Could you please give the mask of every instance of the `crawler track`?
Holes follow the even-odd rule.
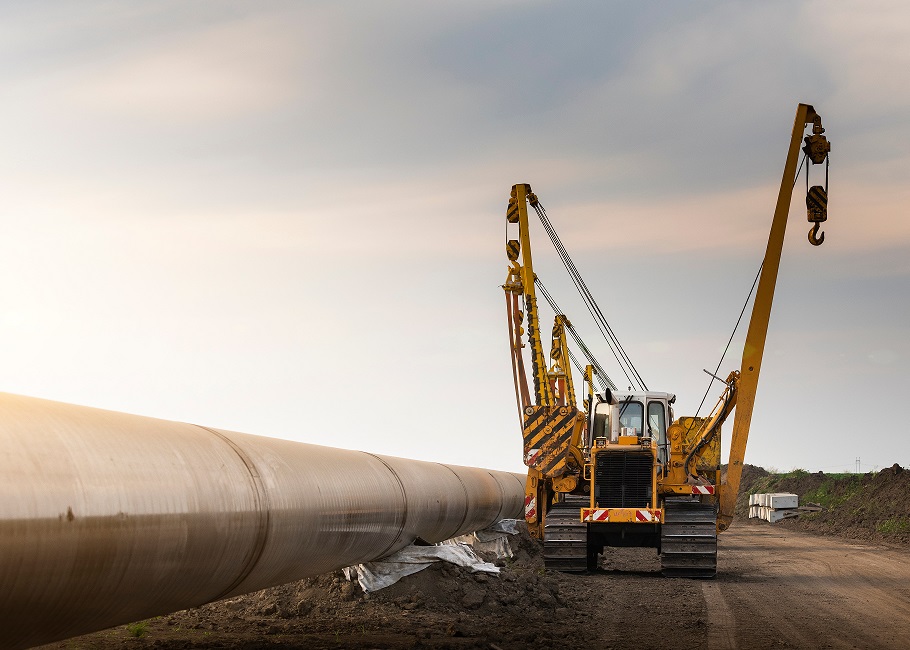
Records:
[[[692,499],[667,499],[665,505],[665,520],[661,530],[661,566],[663,575],[673,577],[713,578],[716,574],[717,560],[716,510],[714,504],[704,504]]]
[[[578,573],[588,572],[589,566],[587,523],[580,521],[580,508],[590,505],[587,497],[575,497],[569,496],[559,503],[553,505],[546,514],[544,530],[544,563],[546,568],[563,572]]]

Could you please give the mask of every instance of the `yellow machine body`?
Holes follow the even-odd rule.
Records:
[[[716,534],[730,526],[741,475],[801,142],[808,159],[815,165],[826,161],[830,147],[814,107],[799,103],[743,352],[741,368],[720,380],[726,387],[708,417],[673,417],[674,394],[643,391],[594,393],[591,365],[584,371],[588,390],[583,410],[577,407],[565,331],[572,324],[559,312],[552,328],[550,366],[546,366],[532,262],[527,206],[531,204],[546,223],[536,196],[527,183],[513,186],[507,209],[507,222],[518,227],[518,239],[506,239],[509,266],[505,289],[513,376],[528,473],[525,490],[525,517],[531,534],[543,540],[546,566],[566,571],[591,570],[604,546],[645,546],[659,549],[664,575],[712,577],[716,570]],[[807,195],[808,220],[814,224],[808,239],[817,247],[825,237],[817,229],[827,218],[827,175],[825,186],[812,186]],[[721,477],[721,426],[736,408],[727,473]],[[529,347],[533,391],[529,388],[523,353]],[[803,137],[808,124],[814,135]]]

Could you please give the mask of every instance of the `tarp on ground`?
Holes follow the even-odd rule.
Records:
[[[477,551],[494,553],[497,558],[512,557],[512,551],[507,539],[509,534],[518,534],[517,520],[502,520],[486,530],[445,541],[433,546],[410,545],[380,560],[348,567],[343,570],[347,580],[357,580],[364,592],[373,592],[394,584],[404,577],[418,572],[441,560],[467,568],[475,572],[498,574],[500,569],[495,565],[485,561],[478,555]]]

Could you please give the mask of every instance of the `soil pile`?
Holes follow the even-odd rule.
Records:
[[[484,557],[502,567],[499,575],[480,574],[442,561],[383,590],[366,594],[339,571],[192,609],[46,646],[56,648],[264,648],[526,648],[555,647],[561,638],[570,638],[581,647],[596,641],[597,632],[585,633],[585,602],[591,602],[590,588],[580,588],[575,577],[544,570],[540,546],[523,525],[521,534],[509,537],[515,557],[506,560]]]
[[[542,547],[521,524],[521,534],[510,538],[515,557],[505,561],[484,557],[502,567],[500,575],[488,575],[440,562],[383,590],[366,595],[340,571],[45,646],[49,648],[142,649],[310,648],[315,649],[383,648],[392,650],[423,648],[508,650],[552,647],[654,650],[707,647],[709,611],[705,600],[709,582],[663,578],[655,549],[608,549],[596,573],[585,575],[562,574],[543,569]],[[825,510],[773,525],[857,539],[910,543],[910,473],[897,466],[866,475],[809,473],[799,470],[785,474],[770,473],[759,467],[745,465],[738,511],[744,516],[749,493],[795,492],[802,503],[819,502]],[[742,551],[736,543],[731,546],[721,537],[721,554],[728,558],[719,578],[722,583],[736,582],[743,571],[750,590],[755,589],[753,560],[765,555]],[[753,603],[745,607],[744,621],[754,616]],[[776,602],[775,598],[759,598],[756,602]],[[755,518],[754,525],[772,526]]]
[[[748,496],[755,493],[788,492],[799,495],[801,505],[815,503],[822,506],[822,512],[801,514],[798,518],[785,520],[774,525],[789,527],[820,534],[832,534],[851,539],[905,544],[910,543],[910,472],[896,464],[881,471],[862,474],[826,474],[822,472],[812,473],[802,470],[781,474],[772,474],[759,467],[744,465],[740,494],[737,504],[737,514],[744,517],[748,515]]]
[[[477,574],[450,564],[439,563],[378,592],[364,594],[356,583],[348,582],[340,571],[45,646],[49,648],[137,649],[242,648],[249,650],[285,648],[330,649],[379,648],[395,650],[417,648],[512,650],[552,648],[577,648],[661,650],[672,647],[706,647],[707,614],[699,581],[663,578],[655,549],[609,549],[596,572],[580,576],[544,570],[541,544],[530,537],[522,523],[521,534],[510,538],[515,557],[501,562],[500,575]]]

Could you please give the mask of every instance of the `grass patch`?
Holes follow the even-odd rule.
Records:
[[[910,533],[910,518],[901,516],[894,516],[878,523],[876,527],[879,532],[885,534],[891,534]]]
[[[804,494],[803,501],[818,503],[826,508],[834,508],[839,506],[856,495],[862,489],[861,477],[857,475],[848,475],[848,479],[827,478],[819,487]]]
[[[750,487],[747,494],[765,493],[774,491],[773,488],[780,481],[780,475],[773,474],[763,477],[754,482]]]
[[[142,638],[148,634],[148,623],[144,620],[139,622],[131,623],[126,625],[126,630],[131,637]]]

